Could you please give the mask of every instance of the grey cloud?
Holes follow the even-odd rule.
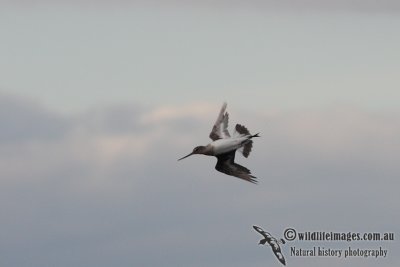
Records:
[[[294,10],[298,9],[299,10],[310,9],[326,11],[365,12],[370,13],[376,13],[387,12],[391,13],[400,11],[400,5],[398,1],[392,0],[377,1],[375,0],[343,0],[335,1],[325,0],[321,1],[315,0],[285,1],[271,0],[273,1],[267,1],[272,5],[276,5],[285,8]]]
[[[146,122],[141,119],[153,111],[132,105],[104,109],[75,116],[68,125],[70,134],[40,139],[39,145],[9,142],[7,151],[0,150],[0,215],[2,219],[0,247],[4,256],[0,258],[0,264],[6,266],[203,266],[262,266],[277,264],[269,250],[256,245],[260,237],[250,228],[255,223],[280,237],[284,228],[290,226],[305,230],[376,231],[399,231],[398,194],[400,168],[395,159],[400,149],[398,138],[400,132],[399,113],[377,113],[353,110],[314,110],[283,113],[279,112],[269,115],[249,114],[236,121],[235,110],[231,110],[231,129],[236,122],[244,122],[253,131],[261,131],[262,138],[256,140],[252,154],[248,159],[238,156],[237,161],[250,168],[261,182],[256,186],[214,171],[215,158],[197,156],[178,163],[176,159],[194,146],[208,141],[207,135],[215,116],[203,120],[193,115],[170,117]],[[318,259],[300,259],[286,256],[291,265],[302,266],[337,266],[341,261],[322,262]],[[400,261],[393,256],[379,262],[380,266],[397,266]],[[111,144],[127,135],[133,137],[116,150]],[[355,259],[352,263],[374,267],[376,260]],[[398,244],[385,244],[393,255],[398,248]],[[12,157],[7,156],[13,147],[19,154]],[[283,247],[284,254],[288,255],[289,244]],[[102,141],[107,143],[104,151],[95,146],[103,146]],[[150,143],[146,143],[147,135],[153,138]],[[136,138],[141,142],[131,144]],[[146,150],[140,150],[144,142]]]
[[[350,12],[374,14],[385,13],[398,13],[400,10],[400,2],[393,0],[385,0],[381,1],[371,0],[338,0],[334,1],[326,0],[301,0],[297,1],[289,0],[269,0],[265,1],[259,0],[245,1],[228,1],[223,0],[219,1],[207,1],[208,4],[213,7],[232,8],[257,9],[259,11],[278,11],[301,12],[305,11],[342,12]],[[193,4],[199,4],[195,0]],[[204,6],[204,1],[201,2]]]
[[[1,127],[0,136],[0,143],[19,142],[33,140],[55,138],[65,134],[69,127],[68,124],[68,120],[62,116],[47,110],[40,105],[31,100],[20,98],[13,96],[0,94],[0,123]]]
[[[144,108],[137,106],[121,105],[119,106],[113,106],[105,108],[99,108],[92,110],[86,112],[77,116],[76,121],[79,126],[85,128],[85,130],[91,132],[101,134],[125,134],[145,130],[147,129],[143,129],[144,125],[140,123],[139,118],[143,114]]]
[[[65,4],[81,6],[100,7],[114,6],[118,7],[134,7],[138,6],[159,7],[203,7],[215,9],[230,9],[235,8],[260,10],[265,11],[315,11],[338,12],[351,12],[375,14],[384,13],[398,13],[400,10],[400,3],[395,0],[383,0],[379,1],[373,0],[338,0],[334,1],[328,0],[300,0],[296,1],[290,0],[259,0],[241,1],[237,0],[229,1],[224,0],[208,1],[192,1],[170,0],[165,1],[155,0],[144,1],[140,0],[123,0],[111,1],[107,0],[95,1],[88,0],[82,1],[67,1],[62,0],[54,1],[40,0],[42,1],[36,1],[35,5],[42,4]],[[27,1],[2,1],[0,4],[19,5],[26,6]]]
[[[197,125],[204,122],[197,117],[193,117],[192,114],[186,114],[183,112],[177,116],[173,115],[172,117],[151,118],[147,120],[146,115],[150,115],[153,110],[151,108],[135,104],[136,105],[130,105],[127,104],[104,107],[98,107],[77,115],[72,118],[74,128],[79,128],[85,132],[97,135],[124,135],[133,134],[144,135],[156,131],[160,128],[164,128],[166,130],[171,130],[179,132],[191,132],[195,131]]]

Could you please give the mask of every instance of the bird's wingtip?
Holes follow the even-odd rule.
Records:
[[[258,182],[257,177],[256,177],[252,175],[250,175],[250,179],[249,177],[248,181],[256,185],[258,184]]]

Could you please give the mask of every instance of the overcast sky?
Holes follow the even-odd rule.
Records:
[[[280,266],[268,247],[256,246],[260,237],[250,226],[256,224],[280,238],[286,227],[312,231],[400,232],[399,160],[400,146],[399,74],[400,66],[400,5],[398,1],[245,1],[132,1],[20,1],[0,1],[0,218],[0,266]],[[215,172],[215,158],[199,156],[177,162],[178,158],[190,152],[194,146],[209,143],[208,135],[223,101],[227,101],[231,128],[237,123],[243,123],[254,133],[261,132],[248,159],[237,155],[237,161],[251,169],[260,184],[255,185]],[[290,256],[290,246],[306,246],[300,242],[290,242],[282,247],[289,266],[400,266],[398,241],[390,242],[312,243],[334,248],[384,248],[390,251],[386,259],[299,258]]]

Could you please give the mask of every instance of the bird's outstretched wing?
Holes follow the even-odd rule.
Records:
[[[230,136],[230,135],[227,128],[228,126],[229,115],[226,111],[227,103],[224,103],[222,107],[215,123],[209,136],[213,141],[220,139],[227,138],[231,137]]]
[[[286,262],[284,257],[282,253],[279,245],[276,241],[275,239],[275,242],[271,242],[270,245],[271,247],[273,252],[279,261],[284,265],[286,265]]]
[[[239,136],[250,135],[250,133],[246,127],[242,125],[238,124],[236,124],[234,134],[233,132],[233,136]],[[249,140],[239,151],[242,153],[245,158],[247,158],[249,155],[252,149],[253,141]]]
[[[226,153],[217,156],[218,160],[215,169],[225,174],[240,178],[249,182],[256,184],[257,182],[256,177],[252,175],[249,169],[234,162],[235,156],[235,151],[234,151]]]
[[[265,232],[264,230],[259,227],[254,225],[253,227],[255,230],[266,238],[272,239],[273,238],[271,234],[269,232]]]
[[[284,257],[281,251],[281,249],[279,245],[279,241],[275,238],[268,232],[266,232],[262,229],[259,227],[254,225],[253,228],[259,233],[263,235],[266,239],[268,243],[271,247],[274,254],[280,262],[284,265],[286,265],[286,262]],[[284,243],[283,239],[281,242]]]

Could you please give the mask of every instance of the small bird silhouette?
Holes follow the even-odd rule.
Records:
[[[178,161],[195,154],[200,154],[217,157],[217,163],[215,167],[216,170],[231,176],[237,177],[253,183],[257,183],[256,177],[252,175],[249,169],[234,162],[236,150],[240,150],[244,157],[248,157],[251,151],[253,142],[251,139],[254,137],[259,137],[259,134],[251,135],[246,127],[239,124],[236,124],[233,137],[231,137],[227,128],[229,116],[226,110],[227,105],[225,102],[222,107],[215,123],[209,136],[214,141],[205,146],[196,146],[191,153],[177,160]]]
[[[286,262],[284,257],[281,251],[279,244],[285,244],[285,241],[282,239],[278,240],[272,236],[269,232],[265,232],[264,230],[257,226],[253,226],[254,229],[259,233],[264,236],[264,239],[262,239],[259,241],[259,245],[263,245],[266,243],[268,243],[271,247],[273,252],[279,261],[284,265],[286,265]]]

